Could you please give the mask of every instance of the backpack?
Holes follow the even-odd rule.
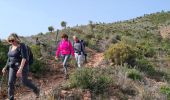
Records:
[[[34,59],[33,54],[30,47],[28,45],[21,43],[21,45],[24,45],[27,51],[27,58],[29,65],[32,65],[34,61],[33,57]],[[11,45],[9,49],[13,48],[11,47]],[[20,49],[19,51],[21,51]]]
[[[25,45],[25,46],[27,50],[27,55],[28,55],[27,59],[29,63],[29,65],[32,65],[34,61],[33,57],[34,59],[33,54],[30,47],[27,45]]]
[[[81,52],[83,52],[84,54],[83,47],[84,47],[85,50],[85,44],[83,40],[79,40],[80,41],[80,45],[81,45]],[[74,48],[74,41],[72,43],[73,44],[73,48]],[[82,46],[84,46],[82,47]]]
[[[81,43],[84,47],[85,49],[86,45],[85,43],[84,40],[80,40]]]

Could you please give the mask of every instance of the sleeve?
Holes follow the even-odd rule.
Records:
[[[6,64],[4,68],[7,69],[8,69],[9,65],[8,67],[9,59],[8,57]]]
[[[70,48],[72,57],[76,57],[74,55],[74,50],[71,42],[69,42],[70,44]]]
[[[21,57],[27,59],[27,52],[26,45],[25,44],[21,44],[20,46],[21,52]]]

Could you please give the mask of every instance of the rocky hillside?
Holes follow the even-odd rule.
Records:
[[[45,69],[41,68],[39,69],[45,70],[49,70],[53,65],[48,63],[55,63],[54,59],[56,47],[60,39],[60,35],[65,32],[69,35],[71,41],[73,35],[78,35],[79,38],[84,40],[87,44],[87,48],[88,62],[82,70],[77,70],[74,66],[70,74],[70,79],[67,81],[65,81],[51,90],[50,94],[46,94],[45,97],[49,98],[53,98],[52,100],[60,98],[77,98],[78,100],[87,97],[86,100],[93,99],[99,100],[100,99],[112,99],[117,100],[121,99],[144,100],[156,100],[154,99],[163,100],[170,99],[170,89],[169,85],[170,79],[170,42],[169,38],[170,16],[170,12],[157,12],[159,13],[147,14],[143,16],[128,20],[111,23],[94,22],[90,21],[88,25],[84,25],[72,27],[68,27],[62,30],[38,34],[30,37],[22,37],[22,41],[23,41],[31,46],[37,60],[41,59],[48,62],[42,65],[48,66],[49,69]],[[37,37],[42,44],[40,47],[35,46],[35,41]],[[42,73],[38,69],[31,69],[35,74],[39,72],[40,76]],[[42,62],[39,63],[34,65],[38,66],[37,67],[41,67]],[[40,54],[36,53],[41,50]]]

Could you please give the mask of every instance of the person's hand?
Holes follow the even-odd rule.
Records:
[[[22,69],[20,67],[19,70],[17,72],[16,76],[18,77],[22,77]]]
[[[3,68],[2,70],[3,76],[6,72],[6,68]]]
[[[55,60],[58,60],[58,57],[56,55]]]

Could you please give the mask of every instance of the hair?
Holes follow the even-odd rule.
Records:
[[[11,33],[8,37],[7,41],[9,42],[7,43],[10,43],[9,40],[13,40],[17,42],[18,43],[22,42],[21,41],[16,33]]]
[[[63,33],[61,37],[62,38],[67,38],[68,40],[68,35],[64,33]]]
[[[77,39],[79,38],[75,35],[74,34],[73,38]]]

